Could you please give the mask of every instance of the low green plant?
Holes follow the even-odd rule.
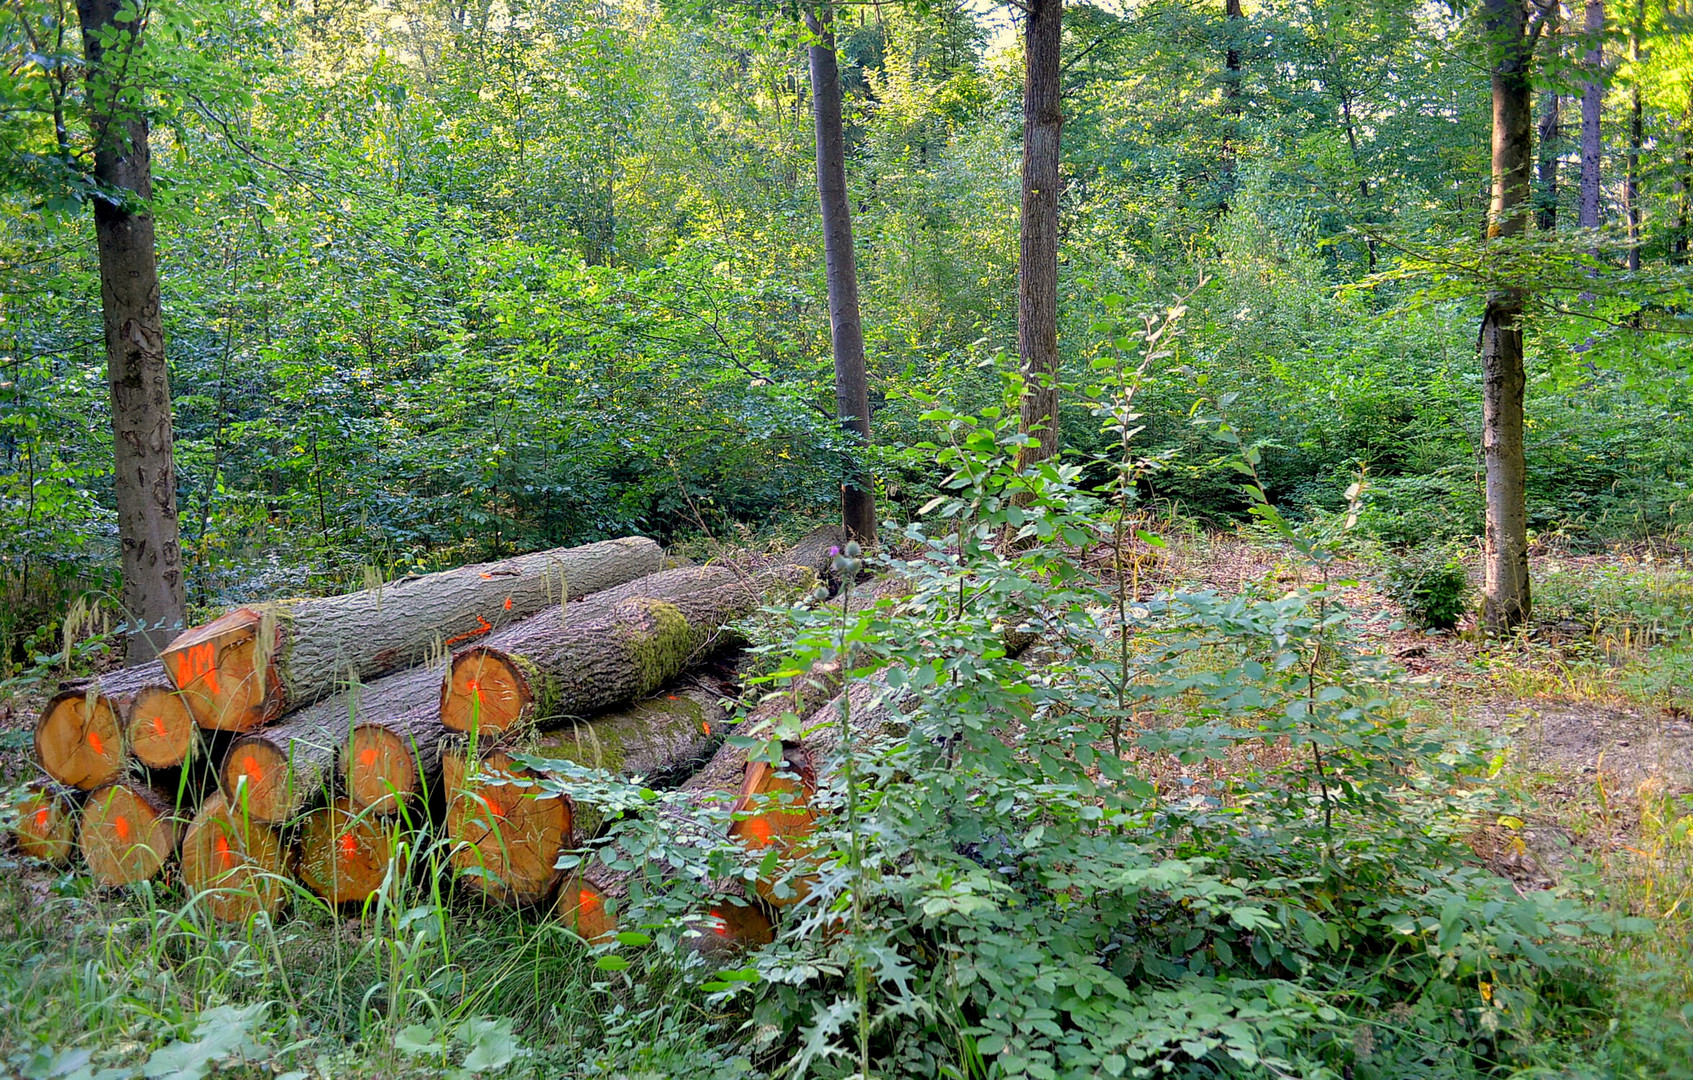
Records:
[[[1391,555],[1384,562],[1382,582],[1386,595],[1401,607],[1408,619],[1420,629],[1433,631],[1453,629],[1469,609],[1472,589],[1467,571],[1457,551],[1448,545],[1423,545]]]

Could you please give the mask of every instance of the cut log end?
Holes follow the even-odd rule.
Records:
[[[447,830],[453,842],[452,861],[461,878],[486,895],[510,904],[533,904],[547,901],[559,877],[556,861],[571,842],[572,815],[570,801],[562,795],[539,797],[533,788],[516,785],[478,782],[471,777],[462,749],[443,753],[443,783],[448,785]],[[529,777],[504,751],[494,750],[484,756],[479,772],[483,776],[524,779]]]
[[[766,762],[752,762],[748,765],[735,817],[728,834],[751,850],[762,851],[774,848],[779,852],[779,866],[787,870],[785,887],[778,888],[776,879],[760,878],[755,886],[759,897],[772,906],[781,908],[797,904],[810,894],[813,880],[810,876],[794,879],[790,870],[796,863],[813,862],[811,838],[817,827],[817,818],[809,803],[815,790],[789,768],[779,770]]]
[[[241,608],[205,625],[182,633],[159,655],[167,674],[183,695],[198,726],[212,730],[249,731],[280,715],[284,703],[275,661],[277,645],[273,629],[268,658],[261,664],[259,638],[266,619],[251,609]]]
[[[146,767],[158,769],[169,768],[182,764],[191,751],[197,726],[186,701],[180,693],[164,687],[147,687],[139,691],[129,707],[126,725],[128,744],[133,755]]]
[[[533,699],[529,681],[516,663],[499,650],[477,647],[465,651],[454,658],[443,696],[441,715],[443,724],[448,730],[490,736],[504,731],[520,722]]]
[[[153,878],[175,852],[180,834],[179,822],[167,803],[149,788],[120,780],[97,790],[88,797],[79,834],[79,843],[94,879],[104,886],[128,886]]]
[[[215,919],[225,922],[244,922],[261,912],[274,914],[286,896],[284,845],[275,829],[235,810],[222,795],[213,795],[206,801],[184,835],[181,856],[183,878],[188,887],[202,896],[202,901]]]
[[[689,941],[689,947],[697,953],[707,956],[723,956],[770,944],[775,940],[775,925],[765,913],[750,903],[735,903],[724,896],[709,908],[706,916],[689,924],[700,933]]]
[[[346,782],[348,794],[354,805],[378,814],[391,814],[421,790],[422,782],[416,757],[401,735],[378,724],[360,724],[353,729],[347,748]]]
[[[70,862],[76,850],[77,808],[75,801],[64,791],[45,786],[32,792],[18,807],[19,816],[15,836],[20,851],[24,856],[56,865],[64,865]]]
[[[603,891],[574,873],[561,885],[554,911],[555,916],[566,928],[587,942],[599,943],[617,932],[618,924],[616,917],[608,910],[608,897]]]
[[[356,811],[343,797],[308,814],[301,828],[297,874],[306,886],[332,904],[363,902],[380,889],[392,869],[398,876],[405,868],[394,865],[396,850],[391,823],[370,813]]]
[[[109,697],[85,691],[68,691],[57,695],[49,702],[35,728],[34,739],[37,759],[49,776],[60,783],[82,790],[93,790],[117,779],[124,765],[124,746],[117,708]]]
[[[222,786],[233,804],[251,818],[273,824],[282,823],[292,816],[298,802],[292,787],[289,763],[283,751],[271,743],[258,738],[243,738],[230,745],[221,768]]]

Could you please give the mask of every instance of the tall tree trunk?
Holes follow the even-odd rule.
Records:
[[[1589,44],[1585,59],[1589,75],[1583,86],[1578,226],[1584,229],[1596,229],[1600,224],[1600,209],[1602,146],[1601,124],[1604,87],[1604,56],[1601,36],[1604,26],[1603,0],[1587,0],[1585,7],[1584,28]]]
[[[138,90],[122,82],[140,48],[142,28],[135,6],[122,0],[77,0],[85,52],[88,102],[95,153],[95,177],[103,190],[94,204],[114,439],[114,477],[123,574],[123,602],[131,624],[141,625],[128,636],[127,656],[131,665],[149,660],[180,630],[186,610],[181,562],[170,399],[155,252],[154,222],[145,205],[152,197],[147,123],[133,102]]]
[[[1529,618],[1530,606],[1523,430],[1525,375],[1522,321],[1525,304],[1523,289],[1506,285],[1489,293],[1481,331],[1484,402],[1483,443],[1486,477],[1485,624],[1490,633],[1505,632]],[[1532,160],[1531,54],[1524,0],[1484,0],[1490,60],[1493,114],[1492,145],[1492,190],[1488,228],[1489,242],[1520,237],[1525,233],[1531,186]]]
[[[1673,265],[1686,265],[1693,246],[1693,92],[1690,92],[1690,99],[1677,135],[1680,165],[1675,184],[1676,225],[1671,243],[1670,260]]]
[[[808,48],[815,130],[817,179],[822,215],[836,385],[837,413],[845,430],[861,448],[869,444],[870,432],[867,373],[860,311],[850,203],[847,196],[841,90],[831,9],[825,6],[806,13],[806,22],[815,40]],[[874,496],[861,463],[855,461],[842,487],[843,523],[851,536],[863,543],[873,542],[876,535]]]
[[[1223,88],[1227,114],[1222,163],[1224,184],[1224,194],[1221,209],[1226,211],[1233,193],[1235,181],[1237,147],[1242,119],[1242,61],[1240,41],[1244,26],[1244,15],[1242,0],[1225,0],[1225,74]]]
[[[1557,227],[1560,155],[1562,136],[1562,96],[1555,92],[1548,92],[1545,96],[1544,104],[1537,126],[1537,138],[1539,153],[1536,200],[1536,225],[1541,232],[1554,233]]]
[[[1054,457],[1058,451],[1059,357],[1057,339],[1057,280],[1058,202],[1060,180],[1062,0],[1029,0],[1026,9],[1024,115],[1019,275],[1019,352],[1026,384],[1021,409],[1021,432],[1037,437],[1039,443],[1022,448],[1017,458],[1020,470]]]
[[[1642,211],[1640,185],[1640,154],[1644,137],[1643,124],[1643,106],[1638,76],[1631,78],[1630,101],[1629,143],[1625,161],[1624,199],[1627,234],[1627,268],[1636,272],[1641,269]],[[1629,51],[1631,66],[1637,65],[1641,57],[1640,46],[1641,23],[1644,19],[1644,0],[1637,0],[1636,17],[1630,28]]]

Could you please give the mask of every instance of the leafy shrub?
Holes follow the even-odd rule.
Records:
[[[1468,573],[1457,553],[1450,547],[1431,545],[1411,549],[1387,560],[1382,583],[1389,598],[1399,605],[1414,624],[1423,630],[1448,630],[1454,628],[1467,609],[1471,590]]]

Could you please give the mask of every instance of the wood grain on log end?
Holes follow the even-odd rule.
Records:
[[[51,778],[63,784],[82,790],[92,790],[116,780],[123,770],[125,754],[118,707],[110,698],[91,687],[60,693],[50,700],[37,723],[34,733],[36,759]]]
[[[699,934],[685,942],[688,948],[700,955],[710,957],[724,957],[772,943],[775,939],[775,923],[754,904],[720,895],[709,909],[706,916],[689,924]]]
[[[288,758],[288,748],[256,736],[236,740],[227,750],[220,772],[223,790],[244,813],[258,820],[273,824],[285,823],[304,802],[303,794],[295,790],[297,781]]]
[[[215,919],[225,922],[243,922],[260,912],[274,913],[287,895],[285,849],[277,830],[238,811],[220,794],[214,794],[205,802],[183,836],[181,859],[184,883],[202,897],[202,901]]]
[[[818,826],[818,817],[809,804],[815,794],[815,776],[807,769],[800,769],[790,759],[780,769],[764,761],[749,762],[741,790],[735,802],[729,835],[751,850],[761,852],[774,848],[779,852],[779,876],[789,876],[785,890],[778,890],[774,879],[760,878],[755,887],[760,898],[778,909],[801,902],[810,894],[814,878],[809,875],[795,879],[791,875],[794,864],[815,862],[810,838]]]
[[[455,656],[443,691],[441,717],[444,726],[450,731],[491,736],[518,725],[524,719],[534,699],[533,689],[522,664],[497,648],[473,647]]]
[[[453,843],[451,860],[461,879],[487,896],[509,904],[539,904],[549,899],[561,874],[556,865],[559,855],[570,845],[572,836],[572,805],[564,795],[541,796],[534,788],[515,784],[485,782],[473,779],[464,748],[442,751],[442,778],[447,791],[447,832]],[[533,779],[529,771],[515,765],[510,754],[498,748],[485,753],[477,773],[486,779]]]
[[[15,836],[20,852],[27,857],[62,866],[70,862],[76,850],[78,803],[72,791],[54,784],[39,783],[18,807],[19,816]]]
[[[333,904],[362,902],[379,890],[392,869],[396,875],[405,873],[404,867],[394,865],[396,850],[391,822],[370,813],[356,811],[344,797],[309,813],[301,827],[296,871],[300,881],[318,895]]]
[[[354,805],[378,814],[390,814],[421,793],[424,783],[416,755],[401,734],[378,723],[364,723],[354,727],[347,746],[346,790]]]
[[[95,880],[104,886],[126,886],[153,878],[177,849],[181,831],[179,820],[165,799],[144,784],[118,780],[91,793],[85,805],[78,842]]]
[[[141,764],[154,769],[170,768],[182,764],[191,752],[198,726],[181,692],[153,685],[138,692],[128,708],[125,723],[127,741],[131,752]]]
[[[276,657],[281,644],[275,618],[269,620],[250,608],[239,608],[209,623],[185,631],[159,654],[168,676],[185,697],[191,713],[200,727],[213,730],[249,731],[282,714],[284,703]],[[270,640],[266,648],[260,648],[260,635],[268,620]]]

